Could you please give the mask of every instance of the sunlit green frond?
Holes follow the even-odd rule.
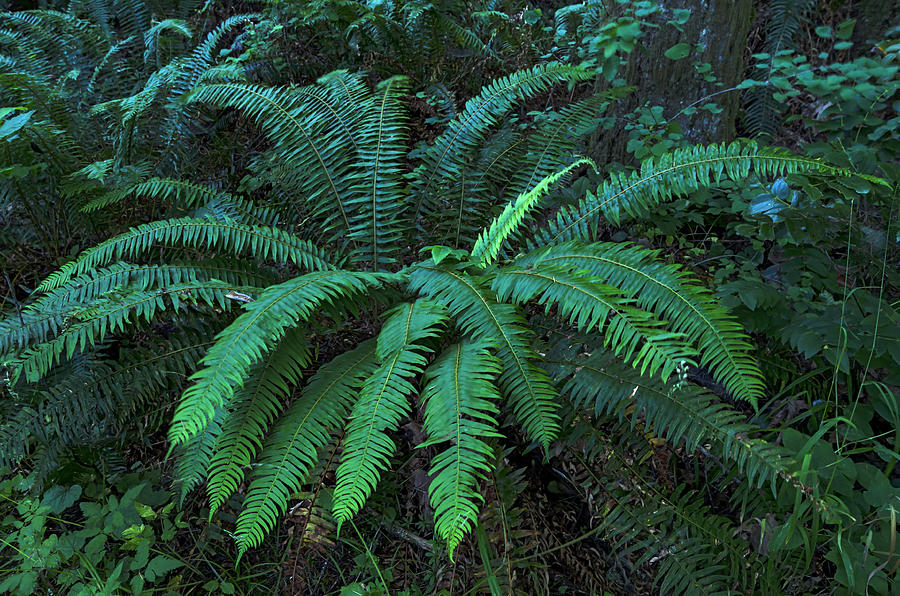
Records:
[[[429,438],[425,446],[449,441],[450,445],[434,457],[429,474],[434,476],[429,488],[430,502],[435,511],[435,531],[447,544],[451,559],[455,549],[477,521],[479,506],[483,500],[478,483],[491,468],[493,450],[484,440],[499,436],[495,417],[498,413],[499,393],[493,382],[500,372],[500,362],[489,352],[490,343],[466,341],[449,346],[426,371],[423,398],[425,405],[424,429]]]
[[[378,338],[377,353],[379,366],[364,383],[347,425],[341,460],[337,473],[333,510],[338,527],[358,512],[377,484],[381,472],[387,468],[396,446],[386,432],[397,427],[401,418],[409,413],[409,398],[415,391],[413,381],[421,375],[427,363],[426,355],[432,350],[424,341],[436,335],[447,321],[446,309],[427,300],[420,299],[414,302],[402,304],[387,313],[388,317]]]
[[[247,379],[228,404],[214,452],[209,465],[207,488],[211,516],[237,489],[244,477],[244,467],[249,465],[262,443],[268,428],[278,416],[285,398],[289,396],[291,386],[297,384],[310,359],[310,351],[302,328],[293,328],[287,332],[277,347],[272,350],[267,357],[250,371]]]
[[[182,245],[186,247],[215,249],[237,255],[248,253],[259,259],[270,259],[281,262],[290,261],[303,268],[321,270],[334,268],[325,255],[325,251],[306,241],[301,240],[277,228],[244,225],[236,222],[218,221],[211,219],[179,218],[144,224],[90,248],[49,276],[38,286],[37,291],[45,292],[62,285],[74,277],[121,259],[132,259],[149,251],[157,245]]]
[[[492,286],[502,300],[523,303],[533,300],[549,309],[554,305],[558,316],[569,321],[582,331],[595,331],[603,334],[606,347],[645,374],[654,375],[660,370],[662,380],[667,380],[680,362],[688,361],[694,354],[681,334],[666,330],[663,323],[652,314],[634,307],[632,299],[624,297],[617,288],[604,284],[602,278],[594,277],[583,271],[563,269],[541,264],[531,269],[507,267],[498,272]]]
[[[343,424],[364,381],[376,369],[375,340],[370,340],[351,350],[336,357],[317,371],[299,397],[280,418],[264,444],[243,503],[243,509],[238,519],[236,533],[238,547],[241,554],[261,543],[265,535],[276,525],[278,517],[285,512],[290,495],[298,490],[317,461],[317,450],[329,442],[331,430]]]
[[[745,400],[755,404],[762,394],[763,388],[760,372],[751,354],[752,348],[747,337],[736,320],[715,300],[710,292],[701,286],[682,268],[659,261],[657,252],[640,247],[614,243],[585,244],[575,241],[536,250],[516,260],[516,264],[526,269],[546,265],[563,268],[568,271],[585,271],[620,289],[624,295],[635,300],[637,306],[668,321],[668,329],[684,334],[699,352],[699,365],[708,368],[716,380],[722,383],[735,398]]]
[[[454,316],[456,323],[463,332],[474,339],[495,342],[498,346],[497,354],[502,364],[502,371],[498,382],[504,396],[509,402],[517,419],[531,437],[546,447],[559,430],[556,408],[557,392],[547,375],[535,364],[536,356],[530,345],[532,338],[523,319],[514,306],[499,302],[495,293],[487,287],[484,281],[457,270],[419,266],[410,275],[410,288],[444,304]]]
[[[308,319],[320,305],[375,289],[387,282],[395,280],[397,276],[386,274],[358,273],[335,270],[310,273],[267,288],[254,300],[244,305],[244,313],[217,335],[216,342],[203,361],[204,367],[191,377],[196,383],[185,391],[174,415],[169,437],[173,445],[181,444],[204,428],[216,409],[228,403],[236,388],[242,385],[251,366],[260,360],[270,347],[282,337],[287,328]]]
[[[472,249],[470,258],[473,263],[483,266],[495,262],[504,243],[510,235],[514,234],[532,210],[537,207],[544,194],[557,182],[576,168],[585,165],[595,166],[593,160],[582,158],[560,170],[543,178],[532,188],[524,192],[506,206],[503,212],[481,233]]]
[[[590,193],[576,206],[567,206],[560,210],[550,225],[532,240],[532,247],[578,239],[587,241],[595,239],[601,216],[618,224],[624,215],[635,217],[646,213],[650,207],[675,197],[682,197],[699,189],[719,184],[724,180],[743,181],[754,175],[760,178],[774,178],[797,172],[812,172],[849,175],[849,173],[816,160],[796,156],[784,150],[759,147],[755,143],[742,141],[726,145],[694,146],[673,151],[658,158],[643,160],[640,171],[631,174],[615,173],[594,193]]]

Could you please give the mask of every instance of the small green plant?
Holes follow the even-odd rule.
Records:
[[[139,482],[136,475],[123,475],[112,491],[93,484],[84,489],[79,485],[55,485],[38,497],[31,496],[26,477],[18,475],[0,482],[2,540],[0,548],[4,560],[12,564],[0,572],[0,591],[21,596],[59,591],[74,595],[119,594],[124,590],[136,594],[148,593],[153,587],[178,586],[177,573],[185,564],[166,546],[180,529],[187,527],[182,514],[172,512],[175,505],[168,493],[152,490],[148,478]]]

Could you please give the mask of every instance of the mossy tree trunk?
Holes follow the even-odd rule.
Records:
[[[744,55],[753,15],[753,0],[659,0],[661,11],[650,19],[658,28],[646,28],[640,45],[632,52],[626,73],[628,84],[637,86],[638,92],[622,102],[618,112],[619,122],[608,135],[599,140],[596,156],[601,162],[626,160],[627,137],[621,117],[640,105],[662,106],[664,119],[675,119],[683,128],[683,135],[694,144],[733,140],[735,133],[735,124],[740,107],[740,92],[732,90],[744,77]],[[676,60],[666,57],[667,50],[680,43],[690,44],[689,56]],[[701,109],[691,116],[680,112],[693,104],[698,107],[711,102],[717,103],[723,110],[717,114]],[[690,19],[680,29],[672,24],[678,9],[691,9]],[[704,62],[711,66],[708,73],[718,78],[714,81],[706,81],[702,72]]]

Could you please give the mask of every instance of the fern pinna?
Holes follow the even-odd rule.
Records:
[[[557,143],[577,150],[585,126],[612,98],[592,99],[564,112],[565,123],[522,133],[514,144],[498,141],[494,129],[514,107],[560,83],[576,84],[591,77],[577,68],[552,64],[514,73],[495,82],[471,99],[412,169],[408,167],[406,81],[393,77],[370,90],[362,76],[337,71],[304,88],[271,88],[240,82],[200,83],[182,99],[188,104],[239,110],[268,136],[271,145],[254,158],[248,183],[273,189],[273,211],[195,183],[158,177],[133,183],[84,207],[93,212],[136,195],[156,197],[189,214],[141,225],[85,251],[39,284],[34,302],[0,324],[7,390],[27,403],[40,381],[85,354],[102,358],[111,336],[150,320],[181,321],[206,315],[225,322],[199,362],[196,350],[182,353],[194,371],[175,410],[168,435],[185,493],[204,482],[213,510],[246,484],[235,536],[241,553],[260,544],[317,465],[319,450],[343,435],[332,509],[338,528],[361,510],[396,453],[392,432],[420,407],[428,446],[434,447],[429,498],[435,511],[435,532],[452,553],[477,522],[483,478],[491,471],[508,413],[530,440],[547,449],[564,428],[561,407],[611,412],[635,400],[659,434],[685,440],[690,449],[708,439],[756,483],[773,482],[784,469],[776,453],[745,437],[752,429],[736,411],[680,378],[687,365],[703,367],[733,398],[755,404],[764,390],[747,335],[694,276],[635,244],[602,242],[598,224],[640,214],[650,205],[724,182],[797,173],[840,174],[822,163],[745,143],[685,149],[645,163],[634,175],[616,175],[578,203],[565,206],[540,227],[534,218],[548,193],[591,162],[547,147]],[[319,365],[307,379],[303,374],[316,360],[320,329],[356,317],[378,318],[381,328],[373,337]],[[534,321],[547,315],[559,328],[581,336],[590,353],[565,361],[553,357]],[[23,440],[8,429],[18,418],[5,417],[0,440]],[[512,201],[502,185],[504,179],[516,189]]]

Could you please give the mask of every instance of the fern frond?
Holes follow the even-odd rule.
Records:
[[[183,505],[185,499],[196,486],[203,482],[206,477],[218,437],[221,432],[221,424],[226,414],[225,407],[217,407],[205,427],[175,449],[176,459],[175,472],[180,488],[179,502]]]
[[[201,430],[211,418],[215,409],[228,403],[236,387],[243,384],[250,366],[261,359],[273,343],[280,339],[288,327],[305,320],[323,303],[341,300],[396,280],[397,276],[386,274],[355,273],[337,270],[310,273],[267,288],[256,299],[244,305],[245,312],[216,336],[216,342],[202,362],[206,366],[191,377],[197,382],[185,391],[173,417],[169,437],[173,446],[182,443]]]
[[[279,172],[283,176],[289,176],[287,183],[308,193],[306,199],[313,208],[316,216],[322,218],[324,231],[330,231],[334,238],[354,232],[348,200],[352,190],[363,182],[364,172],[356,166],[353,151],[356,133],[350,124],[354,118],[352,110],[358,103],[343,105],[331,96],[328,89],[316,86],[299,89],[273,89],[250,85],[225,83],[202,86],[192,92],[188,99],[190,103],[201,102],[224,108],[238,108],[258,124],[276,146]]]
[[[731,577],[723,560],[730,556],[743,562],[744,558],[736,546],[724,544],[734,530],[728,521],[718,516],[713,516],[695,493],[675,494],[670,499],[653,494],[645,496],[646,503],[634,504],[614,493],[608,493],[615,506],[603,516],[601,525],[612,548],[621,556],[641,552],[636,567],[655,559],[659,561],[655,579],[660,594],[714,596],[732,594]]]
[[[448,196],[453,197],[451,207],[436,222],[435,233],[438,238],[446,238],[445,243],[456,248],[470,247],[474,244],[489,218],[498,214],[503,205],[498,199],[521,158],[527,139],[509,124],[500,128],[487,139],[470,165],[458,181],[454,181],[447,191]],[[446,213],[453,213],[451,218]]]
[[[451,559],[456,548],[477,520],[479,506],[483,499],[479,490],[479,482],[491,469],[493,450],[484,440],[493,437],[500,437],[495,417],[498,413],[499,392],[493,384],[500,371],[500,363],[489,351],[490,343],[466,341],[449,346],[426,371],[423,398],[425,405],[424,429],[430,439],[422,446],[450,441],[450,446],[434,457],[429,474],[434,477],[429,488],[430,502],[435,511],[435,532],[446,542]]]
[[[642,415],[645,427],[653,429],[654,434],[675,443],[683,442],[688,449],[693,450],[703,442],[714,441],[716,446],[714,450],[735,463],[751,484],[757,487],[769,484],[774,492],[779,477],[786,477],[792,464],[782,449],[768,442],[749,437],[757,428],[745,422],[742,414],[695,386],[687,383],[677,387],[640,377],[609,355],[599,352],[585,358],[578,358],[567,361],[550,361],[551,365],[560,366],[563,373],[571,376],[562,387],[563,393],[568,394],[578,408],[587,406],[596,414],[613,414],[623,417],[628,406],[636,406],[630,422],[634,426],[637,415]]]
[[[425,355],[432,349],[421,342],[436,335],[447,320],[446,309],[424,298],[414,302],[400,305],[388,312],[388,318],[378,339],[377,354],[380,365],[364,383],[347,425],[341,462],[337,469],[333,511],[338,528],[360,510],[378,482],[381,471],[387,468],[395,446],[386,431],[397,427],[401,418],[409,412],[408,397],[416,391],[412,381],[420,376],[427,362]]]
[[[87,308],[91,302],[105,294],[116,291],[144,291],[154,287],[163,288],[193,281],[199,282],[217,280],[234,287],[261,286],[269,285],[274,280],[258,268],[254,269],[235,263],[213,260],[187,264],[137,265],[118,263],[106,268],[100,268],[73,278],[61,286],[50,291],[25,307],[18,313],[0,321],[0,352],[24,347],[30,343],[43,341],[49,336],[60,332],[68,319]]]
[[[95,211],[116,204],[131,195],[168,201],[174,201],[183,206],[189,208],[230,195],[206,186],[182,180],[155,177],[126,188],[118,189],[107,193],[87,203],[81,210],[88,212]]]
[[[357,259],[363,258],[370,261],[376,270],[382,269],[396,260],[391,255],[397,253],[404,228],[399,219],[404,206],[403,175],[407,149],[407,115],[400,102],[408,91],[408,82],[402,77],[393,77],[379,84],[378,92],[372,100],[372,117],[365,120],[371,121],[370,130],[365,130],[360,134],[359,151],[362,162],[361,166],[368,170],[364,195],[358,199],[347,202],[353,206],[354,222],[365,217],[363,225],[356,223],[350,237],[369,249],[369,254],[363,252]]]
[[[602,279],[588,275],[581,271],[539,265],[533,269],[503,268],[497,274],[492,286],[501,300],[511,299],[520,304],[533,299],[548,309],[556,304],[558,316],[569,321],[582,331],[595,331],[604,335],[604,343],[614,353],[620,356],[644,374],[654,375],[660,369],[662,381],[668,379],[679,364],[689,360],[694,354],[685,341],[684,335],[666,330],[662,322],[652,315],[633,306],[633,300],[622,296],[620,290],[602,283]]]
[[[170,32],[178,34],[184,38],[191,39],[193,35],[188,24],[184,21],[180,19],[173,19],[169,18],[156,23],[143,33],[144,39],[144,51],[143,60],[146,65],[157,52],[159,39],[163,32]]]
[[[159,289],[129,292],[120,297],[114,295],[95,301],[84,309],[75,313],[70,317],[71,321],[58,336],[48,341],[27,348],[13,358],[9,364],[11,377],[16,380],[23,372],[28,382],[35,382],[44,376],[63,355],[70,359],[76,351],[81,352],[103,340],[108,332],[122,331],[136,320],[150,320],[170,306],[177,313],[184,303],[199,302],[225,309],[228,302],[226,295],[234,290],[242,293],[253,292],[253,288],[235,287],[227,283],[211,280],[203,282],[186,282]]]
[[[814,159],[798,157],[784,150],[763,148],[749,142],[735,142],[729,145],[695,146],[677,150],[659,157],[644,160],[639,171],[631,174],[615,173],[594,193],[590,193],[576,206],[567,206],[560,210],[550,225],[533,239],[529,246],[553,244],[575,239],[589,241],[596,237],[601,215],[617,225],[625,214],[636,217],[648,212],[650,207],[675,197],[681,197],[702,188],[718,184],[724,180],[743,181],[752,174],[762,178],[772,178],[800,172],[814,172],[844,175],[849,173]]]
[[[175,152],[180,146],[179,141],[186,132],[182,122],[185,118],[186,109],[185,96],[197,86],[202,76],[215,62],[214,52],[224,37],[237,27],[251,23],[262,18],[260,14],[251,13],[229,17],[217,25],[186,59],[179,60],[166,78],[168,90],[165,103],[169,106],[169,113],[161,126],[161,137],[164,141],[163,155],[160,159],[160,163],[168,163],[171,169],[176,169],[177,159]]]
[[[209,465],[207,488],[211,518],[214,513],[237,489],[244,477],[243,467],[250,464],[262,442],[269,426],[278,416],[282,402],[289,393],[289,386],[298,384],[304,367],[309,364],[310,352],[303,333],[303,329],[298,327],[288,331],[280,342],[260,364],[252,369],[245,384],[237,391],[227,407],[227,411],[223,419],[214,454]]]
[[[506,239],[515,232],[529,214],[537,205],[549,188],[562,178],[578,167],[590,164],[596,171],[596,164],[588,158],[581,158],[559,171],[544,177],[533,187],[519,195],[516,199],[507,205],[504,210],[479,236],[472,250],[470,260],[477,265],[484,266],[495,262]]]
[[[74,260],[66,264],[39,284],[36,291],[45,292],[61,286],[72,278],[121,259],[131,259],[147,252],[157,245],[182,245],[192,248],[206,248],[229,252],[237,256],[247,251],[256,258],[273,260],[281,262],[289,261],[304,269],[322,270],[335,268],[325,256],[325,251],[306,241],[301,240],[277,228],[260,227],[209,219],[179,218],[143,224],[84,251]]]
[[[444,304],[453,315],[459,328],[472,339],[496,342],[503,369],[499,378],[499,384],[504,396],[510,403],[517,419],[531,438],[539,442],[546,448],[559,430],[558,417],[556,413],[558,394],[550,379],[535,363],[536,355],[529,345],[532,337],[525,326],[525,322],[514,306],[498,302],[496,294],[486,287],[486,283],[461,271],[423,266],[419,266],[410,274],[410,288]]]
[[[708,368],[715,379],[723,384],[736,399],[746,400],[755,405],[762,395],[763,385],[760,372],[751,354],[752,346],[736,320],[714,300],[712,294],[693,280],[689,274],[677,266],[660,262],[657,257],[658,252],[639,247],[613,243],[584,244],[575,241],[538,249],[516,260],[516,265],[527,269],[547,265],[563,268],[568,271],[585,271],[620,289],[624,295],[635,300],[637,306],[666,319],[671,330],[683,334],[698,348],[700,365]]]
[[[360,388],[377,366],[374,340],[369,340],[355,348],[336,357],[317,371],[299,397],[280,418],[262,448],[258,466],[254,472],[237,522],[236,537],[240,555],[261,543],[266,533],[274,527],[279,516],[285,512],[290,495],[301,487],[317,460],[317,450],[330,441],[330,431],[342,425],[347,416]]]
[[[600,114],[604,111],[611,101],[618,100],[634,89],[629,87],[619,87],[587,98],[563,107],[553,115],[557,116],[540,123],[535,123],[537,130],[528,136],[525,153],[516,164],[516,168],[509,179],[504,193],[512,198],[529,191],[541,180],[571,163],[583,150],[583,143],[579,141],[596,128]]]
[[[411,221],[418,221],[422,214],[432,212],[440,208],[441,181],[458,179],[465,168],[466,161],[485,139],[490,128],[496,126],[509,111],[520,102],[546,91],[555,84],[588,80],[594,75],[579,68],[561,64],[537,65],[526,70],[516,72],[496,80],[482,89],[478,95],[467,102],[465,108],[427,150],[419,167],[413,194],[415,205]]]

